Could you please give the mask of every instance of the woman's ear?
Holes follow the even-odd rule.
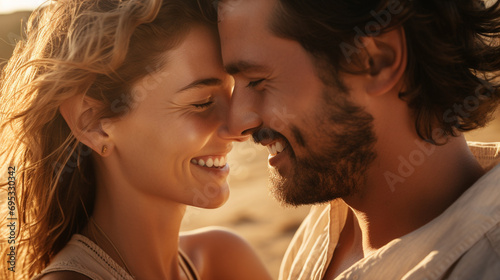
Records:
[[[368,72],[365,77],[365,83],[364,88],[368,94],[374,96],[381,95],[390,91],[400,82],[406,69],[407,63],[407,49],[404,28],[400,27],[375,37],[364,37],[361,39],[365,49],[365,56],[363,61]]]
[[[86,145],[102,156],[107,155],[112,147],[112,143],[108,134],[103,127],[104,120],[95,121],[96,116],[102,104],[96,100],[82,94],[78,94],[66,100],[60,105],[59,110],[66,122],[77,139],[79,141]]]

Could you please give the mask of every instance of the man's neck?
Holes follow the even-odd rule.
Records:
[[[396,151],[392,150],[394,157],[386,156],[380,157],[370,170],[368,175],[364,192],[344,199],[350,207],[361,230],[361,238],[363,253],[365,257],[394,239],[409,233],[421,227],[441,214],[485,173],[469,150],[464,137],[452,138],[446,145],[432,147],[429,143],[412,141],[413,145],[399,145],[400,149]]]

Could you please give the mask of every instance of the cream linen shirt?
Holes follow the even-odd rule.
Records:
[[[391,241],[371,255],[357,262],[335,279],[375,279],[455,279],[500,279],[500,165],[497,165],[481,178],[444,212],[433,220],[420,228],[406,235]],[[279,280],[322,280],[330,262],[348,213],[348,206],[340,199],[326,204],[313,206],[311,211],[297,231],[285,255],[280,271]],[[472,142],[468,144],[482,166],[487,170],[500,161],[500,143],[485,144]]]

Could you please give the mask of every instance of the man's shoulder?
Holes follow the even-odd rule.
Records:
[[[493,247],[495,251],[499,256],[500,258],[500,222],[486,234],[487,238]]]
[[[500,274],[500,222],[492,228],[459,259],[452,272],[449,279],[497,279]]]

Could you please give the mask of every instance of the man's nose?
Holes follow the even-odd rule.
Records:
[[[243,92],[235,88],[230,101],[230,106],[228,112],[227,126],[226,130],[229,137],[234,137],[247,140],[252,133],[262,125],[262,120],[257,110],[255,98],[252,93]]]

